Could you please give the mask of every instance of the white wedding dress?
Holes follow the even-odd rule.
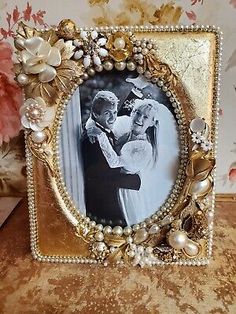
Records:
[[[148,142],[146,134],[137,136],[131,140],[129,139],[122,147],[119,155],[114,151],[105,133],[103,133],[98,136],[98,140],[103,153],[110,167],[115,168],[121,167],[123,172],[130,174],[138,174],[141,181],[141,185],[139,191],[135,190],[120,188],[118,193],[119,195],[119,201],[125,217],[128,226],[140,222],[149,216],[149,210],[151,215],[155,208],[148,208],[148,188],[149,184],[147,184],[150,179],[149,175],[152,168],[152,145]]]

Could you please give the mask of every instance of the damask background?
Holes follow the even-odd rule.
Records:
[[[155,24],[163,25],[186,24],[200,24],[220,26],[224,34],[224,46],[222,64],[222,77],[220,119],[217,184],[216,189],[217,193],[236,193],[236,129],[235,125],[236,115],[236,0],[177,0],[173,1],[141,0],[80,0],[60,1],[56,0],[46,1],[38,1],[34,0],[28,1],[20,0],[12,1],[0,0],[0,196],[7,195],[21,195],[25,189],[25,172],[23,142],[23,135],[20,129],[18,110],[21,104],[22,98],[21,92],[14,81],[12,70],[12,48],[14,32],[18,22],[22,21],[32,26],[41,27],[47,27],[51,25],[57,25],[63,18],[69,18],[75,21],[78,26],[128,25]]]

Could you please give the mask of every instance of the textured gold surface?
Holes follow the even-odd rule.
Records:
[[[214,33],[195,33],[166,33],[149,34],[145,34],[145,38],[155,38],[158,44],[157,53],[157,57],[163,62],[167,63],[175,74],[177,75],[186,91],[190,96],[197,116],[205,118],[207,123],[211,126],[212,107],[213,97],[214,69],[214,65],[215,59],[214,55],[216,42]],[[142,38],[143,37],[143,33],[136,36]]]

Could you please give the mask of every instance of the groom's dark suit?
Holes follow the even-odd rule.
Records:
[[[98,141],[91,143],[86,133],[82,140],[82,151],[84,167],[85,193],[86,210],[87,214],[91,219],[104,224],[114,225],[126,225],[125,218],[119,203],[118,194],[118,189],[122,188],[135,190],[139,190],[141,182],[139,176],[136,174],[129,174],[121,173],[121,168],[110,168],[102,152]],[[102,129],[106,134],[113,147],[114,144],[114,135],[111,131],[110,133]]]

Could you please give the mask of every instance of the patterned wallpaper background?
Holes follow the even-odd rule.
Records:
[[[215,25],[220,26],[224,34],[224,47],[222,65],[222,78],[218,161],[217,184],[217,193],[236,193],[236,59],[236,0],[177,0],[173,1],[153,0],[74,0],[67,1],[57,0],[48,1],[44,0],[39,1],[35,0],[28,1],[20,0],[11,1],[0,0],[0,196],[7,195],[21,195],[25,189],[25,172],[23,142],[23,133],[20,129],[18,110],[21,104],[22,98],[21,91],[14,81],[12,70],[12,46],[14,33],[18,22],[22,21],[32,26],[41,27],[47,27],[51,25],[57,25],[63,18],[69,18],[75,21],[78,26],[131,25],[154,24],[165,25],[184,24]]]

